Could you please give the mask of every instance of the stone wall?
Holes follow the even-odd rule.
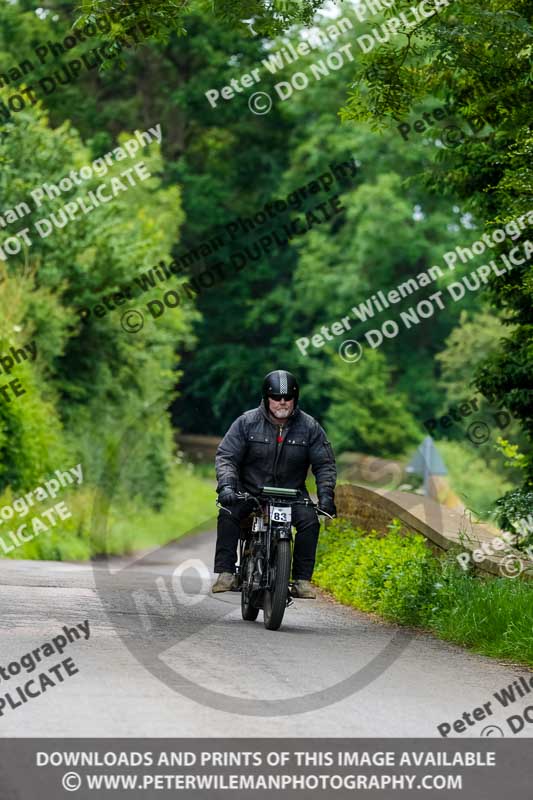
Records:
[[[387,527],[395,517],[400,520],[407,529],[420,533],[426,538],[429,547],[436,553],[442,553],[454,546],[463,551],[472,551],[480,547],[483,542],[492,542],[496,534],[493,528],[480,523],[475,523],[468,514],[444,507],[430,498],[413,493],[396,491],[374,490],[353,484],[341,484],[336,489],[336,502],[338,515],[349,519],[353,525],[368,530],[375,530],[383,535],[387,535]],[[475,566],[479,571],[497,575],[508,574],[501,571],[502,561],[506,553],[490,556]],[[521,557],[524,567],[521,577],[533,579],[533,562],[526,558]]]

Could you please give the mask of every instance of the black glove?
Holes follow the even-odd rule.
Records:
[[[222,506],[229,506],[234,505],[240,501],[234,488],[230,486],[225,486],[221,488],[218,497],[220,502]]]
[[[326,512],[328,514],[332,516],[336,516],[336,508],[333,497],[334,496],[328,495],[319,497],[318,504],[319,508]]]

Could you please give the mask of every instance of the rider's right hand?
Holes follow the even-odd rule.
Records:
[[[230,486],[225,486],[221,488],[218,496],[219,502],[223,505],[235,505],[240,499],[234,488]]]

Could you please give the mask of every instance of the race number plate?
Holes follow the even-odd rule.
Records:
[[[285,523],[291,522],[291,507],[279,507],[271,506],[271,511],[270,515],[272,521],[276,522]]]

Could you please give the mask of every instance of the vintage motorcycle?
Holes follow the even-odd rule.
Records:
[[[286,608],[293,603],[290,579],[293,541],[291,525],[293,505],[302,504],[314,507],[319,514],[332,518],[298,490],[275,487],[264,487],[258,495],[237,493],[239,500],[254,502],[251,518],[242,522],[234,591],[241,591],[241,611],[244,620],[255,621],[260,610],[263,610],[265,628],[276,631],[281,625]]]

